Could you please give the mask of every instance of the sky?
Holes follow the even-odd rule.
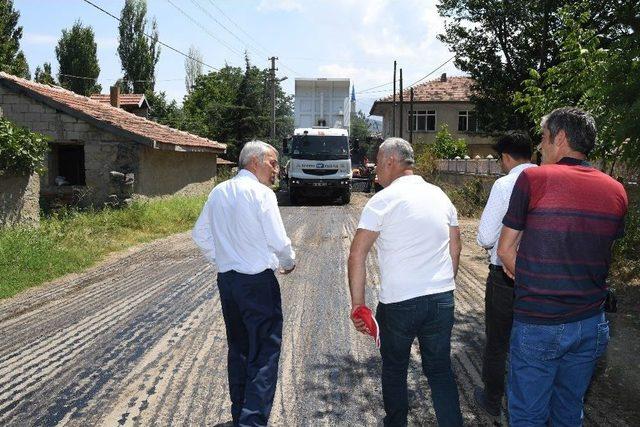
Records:
[[[356,90],[357,108],[367,114],[375,100],[392,93],[393,61],[398,60],[398,69],[402,67],[405,88],[422,78],[453,56],[446,45],[435,38],[444,29],[444,21],[437,13],[435,0],[148,0],[148,19],[156,18],[161,41],[187,54],[191,45],[199,49],[205,63],[216,69],[226,65],[243,66],[245,49],[249,54],[251,63],[261,68],[270,67],[269,57],[277,56],[278,78],[288,77],[282,83],[284,90],[293,95],[295,77],[350,78]],[[14,8],[20,12],[19,24],[24,28],[21,47],[27,58],[32,76],[37,65],[50,61],[55,74],[59,70],[54,50],[63,29],[69,29],[77,19],[94,29],[98,50],[98,59],[101,70],[99,80],[104,92],[122,75],[117,49],[118,41],[117,21],[82,0],[14,0]],[[156,68],[156,91],[165,91],[168,97],[181,103],[186,92],[184,80],[184,57],[162,46],[160,58]],[[118,17],[125,0],[90,0]],[[463,75],[450,61],[426,79],[438,78],[445,71],[449,76]],[[205,65],[204,72],[213,70]]]

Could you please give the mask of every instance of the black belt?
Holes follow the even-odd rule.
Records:
[[[489,264],[489,270],[492,271],[498,271],[502,272],[504,267],[496,265],[492,264]]]

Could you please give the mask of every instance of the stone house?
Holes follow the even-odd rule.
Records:
[[[199,191],[212,186],[216,176],[218,155],[225,152],[226,145],[162,125],[107,103],[85,97],[59,87],[40,84],[0,72],[0,106],[6,118],[17,124],[51,137],[50,150],[46,160],[46,172],[40,178],[40,197],[44,202],[55,200],[82,205],[101,205],[106,202],[119,203],[133,195],[152,196],[169,195],[184,191]]]
[[[399,94],[396,95],[396,118],[395,135],[400,136],[415,143],[433,143],[437,132],[443,124],[447,124],[450,132],[454,138],[462,138],[467,141],[471,157],[478,155],[482,157],[495,153],[491,147],[493,139],[479,132],[479,125],[474,112],[474,105],[470,101],[473,79],[466,77],[448,77],[443,73],[439,79],[433,80],[414,86],[413,109],[413,119],[410,120],[410,89],[403,90],[403,105],[402,118],[400,117]],[[369,115],[382,116],[383,120],[382,136],[385,138],[393,136],[393,94],[373,102]]]

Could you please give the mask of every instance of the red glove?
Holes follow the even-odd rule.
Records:
[[[371,310],[367,306],[361,305],[355,308],[352,313],[352,317],[355,319],[359,318],[364,322],[368,330],[369,334],[373,337],[378,348],[380,347],[380,342],[379,327],[377,322]]]

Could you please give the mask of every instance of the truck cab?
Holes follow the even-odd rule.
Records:
[[[348,133],[346,129],[319,127],[295,129],[293,136],[284,143],[285,152],[290,156],[287,172],[290,200],[292,204],[299,204],[301,197],[312,197],[317,196],[339,198],[343,204],[349,204],[351,195],[351,182],[352,174]]]

